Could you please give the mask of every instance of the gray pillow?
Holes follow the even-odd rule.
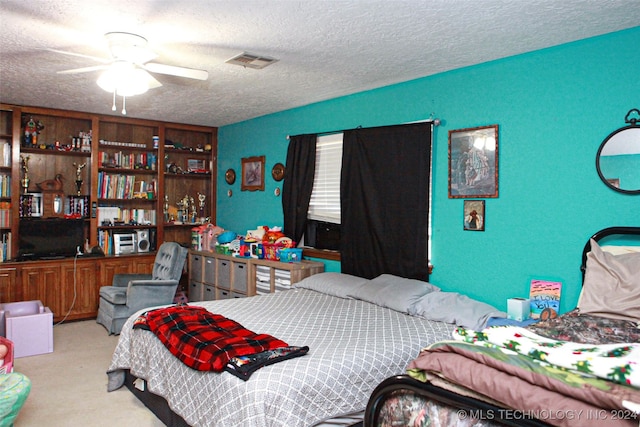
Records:
[[[578,303],[579,313],[586,313],[609,318],[636,321],[640,321],[640,253],[633,253],[614,256],[603,251],[595,241],[591,239],[591,250],[587,255],[585,278],[582,291]]]
[[[439,291],[439,288],[427,282],[414,279],[409,279],[396,276],[389,274],[383,274],[362,285],[348,295],[354,298],[365,301],[401,312],[407,313],[411,305],[421,297],[427,293]]]
[[[333,272],[322,272],[308,277],[295,284],[294,287],[312,290],[341,298],[350,298],[348,294],[365,283],[370,281],[367,279],[351,275]]]
[[[490,317],[497,317],[506,318],[507,314],[488,304],[473,299],[461,294],[454,292],[433,292],[425,295],[409,308],[409,314],[426,318],[430,320],[446,322],[474,330],[483,330]]]

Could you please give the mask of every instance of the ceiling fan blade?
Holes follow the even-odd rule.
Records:
[[[90,59],[102,63],[108,63],[112,62],[112,59],[103,58],[72,52],[47,48],[45,50],[66,55],[73,56]]]
[[[156,63],[147,63],[143,65],[144,69],[151,72],[182,77],[195,79],[200,80],[208,80],[208,72],[204,70],[193,69],[184,67],[180,67]]]
[[[150,74],[145,70],[142,71],[145,71],[147,83],[149,88],[151,89],[156,88],[162,86],[162,84]]]
[[[61,74],[74,74],[83,73],[108,69],[110,67],[107,65],[96,65],[98,66],[93,66],[80,68],[65,70],[59,71],[56,73]]]

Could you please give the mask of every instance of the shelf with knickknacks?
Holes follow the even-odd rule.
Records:
[[[163,211],[165,222],[169,224],[180,225],[185,225],[202,224],[208,222],[210,217],[204,217],[206,194],[198,193],[198,202],[197,206],[194,197],[187,195],[177,200],[175,206],[169,206],[169,197],[165,195]]]
[[[64,215],[64,195],[62,191],[63,178],[61,174],[57,174],[53,179],[49,179],[36,183],[37,192],[29,192],[29,188],[31,181],[29,174],[29,163],[30,155],[25,156],[20,156],[23,177],[20,181],[22,191],[20,195],[19,212],[19,217],[38,217],[42,216],[49,217],[60,216]]]

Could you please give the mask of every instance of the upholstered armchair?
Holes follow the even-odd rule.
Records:
[[[126,320],[138,310],[149,307],[172,304],[184,266],[187,254],[187,249],[174,242],[165,242],[159,247],[151,275],[140,274],[116,274],[113,279],[112,286],[104,286],[100,288],[99,309],[96,323],[102,324],[111,334],[119,334]]]

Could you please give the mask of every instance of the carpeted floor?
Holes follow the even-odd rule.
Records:
[[[125,388],[110,393],[106,391],[107,378],[106,373],[118,336],[108,336],[107,331],[93,320],[65,323],[54,327],[54,349],[52,353],[15,359],[14,370],[28,376],[32,382],[32,389],[15,423],[15,427],[56,426],[72,427],[77,426],[159,427],[164,425]]]

